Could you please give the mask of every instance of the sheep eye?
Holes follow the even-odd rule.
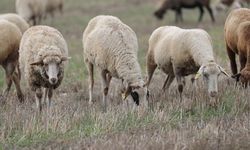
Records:
[[[208,74],[206,72],[204,75],[205,78],[208,78]]]
[[[47,73],[45,73],[45,78],[48,79],[49,79],[49,75],[48,77]]]
[[[59,71],[57,75],[58,77],[61,76],[61,72]]]

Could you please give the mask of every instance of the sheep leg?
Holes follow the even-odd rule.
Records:
[[[107,108],[107,98],[109,87],[109,81],[107,79],[107,71],[103,70],[104,71],[101,71],[102,84],[103,90],[103,102],[102,100],[103,104],[104,112],[106,112]]]
[[[10,76],[6,76],[6,80],[7,86],[5,90],[4,89],[3,97],[6,98],[7,98],[12,84],[12,81]]]
[[[31,16],[29,20],[29,21],[33,22],[32,25],[36,25],[37,24],[36,19],[36,17],[35,16]]]
[[[20,73],[14,72],[13,75],[13,79],[16,89],[18,98],[20,102],[23,102],[24,101],[24,97],[22,91],[20,87]]]
[[[51,106],[51,99],[53,95],[53,90],[54,89],[50,88],[48,90],[48,99],[47,104],[50,108]]]
[[[40,24],[41,24],[42,19],[42,15],[40,15],[36,18],[38,19],[37,23]]]
[[[169,87],[173,81],[175,77],[174,75],[168,75],[167,79],[166,79],[162,88],[163,92],[164,91],[169,88]]]
[[[37,88],[35,92],[36,103],[37,107],[41,113],[42,110],[42,99],[43,93],[41,88]]]
[[[200,12],[200,14],[198,22],[201,22],[204,14],[204,10],[202,6],[203,5],[198,5]]]
[[[155,70],[157,66],[157,64],[155,62],[153,57],[151,57],[153,56],[149,54],[147,58],[147,74],[148,78],[146,83],[147,89],[147,98],[149,95],[149,90],[148,92],[149,85],[153,76]]]
[[[180,10],[181,9],[176,9],[175,13],[176,11],[175,16],[175,23],[178,23],[179,22]]]
[[[43,103],[44,103],[48,102],[48,88],[44,88],[44,93],[43,97],[44,95],[43,99]],[[47,104],[48,104],[49,103],[47,103]]]
[[[230,49],[228,45],[226,46],[227,48],[227,53],[230,60],[231,70],[233,74],[233,75],[237,74],[237,66],[235,57],[236,57],[234,52]]]
[[[208,4],[206,7],[209,13],[213,23],[214,21],[215,23],[215,20],[212,9],[211,8]]]
[[[13,63],[7,63],[9,64],[4,64],[3,67],[5,71],[6,80],[7,86],[5,90],[4,91],[3,97],[6,98],[7,98],[8,95],[13,81],[12,82],[13,75],[14,69],[15,71],[15,65],[14,67]]]
[[[19,64],[16,66],[17,71],[16,69],[19,80],[21,80],[21,72]]]
[[[89,104],[92,104],[93,102],[93,92],[94,78],[94,69],[93,71],[94,67],[93,64],[88,62],[87,63],[87,67],[89,75]]]
[[[179,75],[177,75],[176,78],[178,85],[178,90],[180,95],[180,99],[182,102],[182,94],[185,83],[185,81],[184,77],[183,77]]]
[[[109,87],[111,79],[112,79],[112,76],[108,73],[107,72],[106,79],[108,84],[108,88]]]
[[[178,14],[179,12],[179,17],[181,22],[183,22],[183,17],[181,8],[180,7]]]
[[[240,71],[243,70],[246,64],[247,59],[246,58],[243,54],[240,53],[239,56],[240,64],[241,68],[240,66]]]
[[[61,15],[63,14],[63,4],[60,4],[59,6],[59,10]]]

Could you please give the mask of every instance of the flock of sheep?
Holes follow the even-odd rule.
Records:
[[[103,104],[105,111],[107,106],[107,98],[110,82],[112,77],[121,79],[124,86],[122,97],[124,100],[131,96],[136,105],[148,106],[149,86],[154,72],[157,67],[168,75],[163,85],[163,92],[168,88],[176,77],[180,98],[182,98],[182,93],[185,82],[185,76],[194,75],[194,80],[203,76],[208,88],[208,93],[211,98],[216,96],[218,92],[218,78],[220,74],[229,75],[220,65],[215,62],[213,51],[211,38],[207,32],[201,29],[184,29],[174,26],[166,26],[160,27],[153,32],[149,40],[149,47],[147,55],[147,77],[146,82],[143,78],[137,56],[138,52],[138,43],[136,34],[132,29],[116,17],[101,15],[91,19],[83,33],[83,51],[85,63],[89,74],[89,104],[93,103],[94,67],[98,69],[100,73],[102,81]],[[47,26],[35,26],[29,27],[28,21],[33,18],[31,14],[26,12],[26,17],[18,7],[21,0],[17,0],[17,13],[21,12],[20,16],[16,14],[6,14],[0,15],[0,61],[6,73],[7,89],[3,92],[6,99],[13,81],[16,87],[18,98],[22,102],[24,98],[20,85],[21,74],[22,74],[30,89],[35,92],[36,103],[38,110],[42,111],[42,101],[46,102],[50,107],[53,90],[60,86],[63,79],[65,62],[69,60],[67,43],[60,32],[54,28]],[[233,11],[229,15],[225,24],[225,38],[228,55],[230,60],[233,77],[239,80],[247,86],[250,76],[250,9],[241,8]],[[239,55],[241,67],[238,74],[235,58],[236,54]],[[26,2],[34,2],[34,0],[23,0],[23,5]]]

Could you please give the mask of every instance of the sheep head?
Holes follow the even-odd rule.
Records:
[[[164,15],[166,12],[166,10],[171,8],[171,4],[172,4],[171,0],[163,0],[162,4],[160,4],[160,8],[154,12],[155,17],[161,20],[163,19]]]
[[[122,96],[122,99],[125,100],[130,94],[132,98],[136,105],[138,106],[140,105],[140,101],[146,102],[146,97],[147,91],[144,85],[145,85],[144,81],[141,80],[141,81],[133,83],[134,84],[129,84],[126,89]]]
[[[233,0],[221,0],[221,3],[225,5],[229,6],[235,1]]]
[[[217,95],[218,91],[218,85],[217,87],[218,82],[218,78],[221,73],[229,77],[229,76],[223,68],[214,62],[209,62],[208,64],[201,66],[197,73],[195,77],[195,79],[198,79],[201,75],[205,78],[204,79],[208,85],[208,92],[211,97],[215,97]]]
[[[47,47],[43,49],[40,50],[38,54],[38,61],[31,63],[30,65],[34,66],[38,66],[40,69],[41,76],[46,80],[48,80],[51,85],[53,85],[57,84],[58,80],[58,76],[59,78],[62,74],[63,62],[69,60],[70,58],[62,55],[60,50],[56,47],[52,47]]]
[[[250,71],[246,66],[245,68],[241,70],[241,72],[237,74],[232,76],[232,77],[236,79],[236,81],[241,81],[242,84],[246,86],[250,80]]]

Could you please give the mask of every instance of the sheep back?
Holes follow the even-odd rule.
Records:
[[[10,61],[9,59],[13,59],[13,61],[17,61],[18,59],[18,53],[19,45],[21,38],[22,34],[17,26],[10,22],[5,20],[0,20],[0,57],[0,62],[1,64],[5,62],[8,59],[8,61]]]
[[[131,80],[128,82],[133,82],[138,79],[134,78],[141,78],[141,75],[139,75],[141,72],[139,64],[137,61],[137,57],[138,45],[137,38],[135,32],[129,27],[123,23],[117,18],[112,16],[97,16],[90,21],[88,25],[83,34],[83,41],[84,53],[85,61],[90,62],[96,65],[103,70],[108,70],[111,74],[113,76],[118,78],[122,78],[126,80]]]
[[[173,62],[177,66],[181,68],[186,68],[189,66],[197,66],[195,70],[192,73],[196,72],[198,67],[204,63],[202,62],[207,62],[214,59],[213,55],[212,44],[210,36],[203,30],[199,29],[183,29],[173,26],[164,26],[166,27],[161,27],[155,30],[151,36],[149,40],[149,48],[148,55],[152,56],[158,66],[168,73],[169,68],[171,68]]]
[[[225,39],[227,46],[229,46],[230,49],[236,53],[242,52],[240,53],[245,53],[247,52],[246,49],[250,42],[250,35],[249,31],[250,27],[250,11],[249,9],[241,8],[243,9],[238,9],[231,12],[228,17],[225,23],[224,32],[225,30]]]
[[[4,14],[0,15],[0,19],[5,19],[12,23],[13,23],[17,26],[18,26],[22,33],[23,33],[29,28],[29,24],[20,16],[16,14],[12,13],[6,13],[8,14]]]

